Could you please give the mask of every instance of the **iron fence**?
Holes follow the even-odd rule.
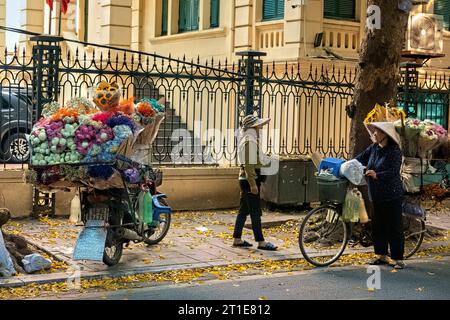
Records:
[[[319,151],[326,155],[348,157],[350,121],[345,112],[345,107],[352,102],[356,69],[294,64],[264,64],[263,53],[253,52],[243,52],[238,64],[225,62],[176,59],[155,54],[91,44],[58,38],[35,37],[32,52],[16,49],[11,53],[5,50],[4,56],[0,58],[1,119],[1,162],[4,169],[14,162],[21,166],[27,162],[26,134],[30,132],[33,124],[39,117],[43,104],[55,100],[63,104],[72,98],[89,95],[90,88],[102,80],[115,81],[122,87],[124,98],[164,98],[167,114],[152,150],[153,161],[160,164],[189,164],[234,165],[236,161],[236,133],[241,117],[248,113],[257,112],[260,116],[272,118],[267,135],[263,135],[263,145],[266,153],[284,156],[308,155],[315,151]],[[449,75],[415,75],[415,69],[402,74],[398,99],[400,105],[408,110],[409,115],[431,118],[448,126],[449,88]]]

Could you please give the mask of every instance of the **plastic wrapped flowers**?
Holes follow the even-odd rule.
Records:
[[[98,183],[102,181],[113,181],[117,175],[110,165],[116,158],[119,153],[131,158],[135,147],[141,140],[147,143],[156,135],[159,125],[164,117],[164,107],[158,101],[151,99],[142,99],[136,106],[133,98],[119,100],[122,92],[117,84],[102,82],[95,89],[95,93],[92,97],[92,101],[86,98],[76,98],[69,100],[63,107],[56,102],[46,104],[43,108],[42,117],[34,126],[29,138],[32,148],[31,169],[35,174],[30,174],[30,181],[38,186],[53,189],[61,186]],[[126,180],[131,183],[138,183],[142,178],[137,170],[127,170],[126,175]],[[72,166],[76,164],[82,164],[82,166]]]
[[[406,144],[403,151],[405,156],[414,158],[418,157],[427,158],[430,152],[434,149],[438,147],[443,143],[447,142],[449,138],[448,133],[443,127],[430,120],[426,120],[422,121],[418,119],[406,119],[404,122],[404,129],[403,131],[401,121],[397,121],[394,123],[397,131],[403,138]]]

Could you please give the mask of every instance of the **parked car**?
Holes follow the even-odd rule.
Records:
[[[31,91],[23,90],[6,90],[3,88],[0,98],[0,158],[7,162],[21,163],[29,160],[31,150],[28,144],[27,135],[30,134],[33,124],[33,107]]]

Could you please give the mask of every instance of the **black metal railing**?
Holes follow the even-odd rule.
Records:
[[[236,134],[241,117],[252,112],[272,119],[267,135],[263,135],[264,152],[284,156],[308,155],[318,150],[326,155],[348,157],[350,121],[345,110],[353,98],[356,69],[294,64],[264,64],[264,54],[252,51],[241,53],[239,63],[179,59],[148,53],[51,37],[41,37],[31,33],[33,46],[32,52],[16,49],[10,53],[6,50],[0,61],[1,113],[0,117],[1,137],[0,161],[2,168],[13,167],[12,162],[18,163],[19,167],[26,163],[28,155],[23,148],[23,143],[33,124],[39,117],[43,103],[54,100],[63,103],[74,97],[87,96],[91,87],[103,80],[116,82],[122,87],[124,98],[165,98],[167,114],[154,145],[152,154],[154,162],[162,164],[236,164]],[[412,116],[427,117],[448,127],[449,75],[419,74],[416,67],[401,73],[398,101]]]

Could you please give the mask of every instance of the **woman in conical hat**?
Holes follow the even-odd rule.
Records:
[[[372,219],[373,227],[373,236],[375,253],[378,257],[371,264],[377,265],[384,264],[391,264],[397,269],[403,269],[405,265],[403,261],[404,257],[404,236],[402,222],[403,187],[400,174],[400,170],[402,162],[402,153],[400,147],[400,138],[392,122],[373,122],[365,125],[374,143],[358,156],[355,158],[367,168],[366,174],[369,188],[369,195],[372,202],[374,210]],[[394,262],[392,263],[389,258],[389,248],[391,258]]]
[[[265,241],[262,230],[261,218],[262,212],[260,202],[260,187],[262,180],[261,173],[261,169],[264,165],[262,162],[260,148],[260,131],[262,127],[269,123],[271,119],[262,119],[252,115],[248,115],[242,120],[239,134],[238,153],[238,161],[241,166],[239,177],[239,181],[241,192],[239,213],[236,219],[233,235],[234,240],[233,247],[251,247],[252,244],[242,239],[242,233],[247,218],[250,214],[255,241],[259,244],[257,248],[263,250],[276,251],[277,247],[273,244]]]

